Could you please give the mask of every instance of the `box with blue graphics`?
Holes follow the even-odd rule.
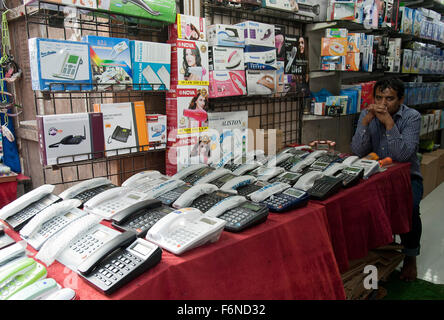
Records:
[[[131,57],[129,45],[129,40],[124,38],[115,38],[89,35],[82,37],[82,40],[89,43],[90,47],[90,54],[91,64],[93,83],[99,85],[97,89],[106,89],[107,87],[112,85],[114,89],[125,89],[127,85],[132,85],[133,81],[132,79],[133,75],[132,72]]]
[[[251,45],[247,45],[244,49],[244,57],[245,69],[252,70],[277,70],[277,61],[276,48],[264,47]]]
[[[92,90],[91,84],[92,80],[90,66],[89,47],[88,43],[82,42],[40,38],[32,38],[28,40],[28,45],[30,57],[31,81],[33,90],[50,91],[67,91]]]
[[[171,61],[171,45],[168,43],[162,43],[132,40],[130,42],[131,53],[133,68],[133,90],[170,90]]]

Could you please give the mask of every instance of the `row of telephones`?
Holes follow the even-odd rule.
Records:
[[[77,272],[101,291],[110,294],[142,272],[157,264],[160,260],[163,248],[175,254],[179,254],[208,242],[216,242],[223,229],[236,232],[266,220],[269,211],[281,212],[302,205],[308,201],[308,189],[321,177],[319,171],[314,170],[306,173],[292,186],[283,180],[270,181],[287,172],[283,167],[259,166],[252,169],[250,175],[239,176],[233,173],[240,168],[236,162],[225,162],[226,167],[212,168],[207,172],[208,166],[200,165],[184,169],[179,174],[186,178],[192,176],[195,185],[175,177],[167,177],[156,171],[145,171],[132,176],[119,187],[114,185],[107,178],[97,178],[77,184],[57,196],[52,193],[54,186],[44,185],[29,192],[0,210],[0,217],[15,230],[36,250],[40,250],[37,257],[49,265],[55,259]],[[300,150],[286,150],[277,156],[266,161],[257,157],[264,164],[269,161],[280,164],[284,154],[301,156]],[[111,220],[116,230],[99,223],[103,219]],[[331,169],[322,173],[322,177],[333,177],[335,172]],[[309,154],[316,159],[322,154],[315,151]]]

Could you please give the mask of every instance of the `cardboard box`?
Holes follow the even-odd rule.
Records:
[[[103,117],[102,113],[76,113],[72,114],[38,115],[36,116],[38,132],[39,147],[41,164],[44,166],[66,163],[103,157],[104,145]]]
[[[276,64],[277,60],[276,52],[276,48],[254,46],[250,45],[246,45],[244,49],[244,58],[245,68],[248,70],[276,70],[277,66]]]
[[[276,90],[276,70],[246,70],[247,90],[247,95],[268,95],[273,94]]]
[[[358,52],[348,52],[346,56],[345,63],[345,70],[348,71],[359,71],[360,67],[360,53]]]
[[[210,71],[209,97],[212,98],[232,96],[239,96],[247,94],[246,80],[245,75],[245,71]]]
[[[106,156],[110,156],[124,154],[132,152],[143,151],[136,146],[146,146],[142,149],[146,151],[148,142],[145,106],[143,101],[138,101],[136,102],[130,102],[102,104],[94,104],[94,112],[103,112],[103,124],[104,130]]]
[[[245,42],[244,31],[242,27],[232,25],[220,24],[216,24],[214,25],[210,25],[207,29],[207,37],[209,46],[218,46],[235,47],[239,47],[243,48],[245,46]]]
[[[209,145],[205,143],[207,141],[199,141],[199,133],[195,133],[188,136],[179,138],[173,143],[167,143],[167,148],[165,154],[166,160],[165,158],[166,175],[172,176],[180,170],[193,164],[204,163],[208,163],[204,161],[208,158],[210,152]]]
[[[168,26],[168,39],[172,40],[179,39],[201,41],[206,41],[207,39],[206,21],[205,18],[182,14],[178,14],[173,24]]]
[[[32,90],[50,91],[92,90],[92,77],[90,63],[89,44],[85,42],[71,41],[40,38],[32,38],[28,40]]]
[[[215,46],[209,46],[209,70],[221,71],[236,70],[245,70],[244,55],[244,48],[229,47]]]
[[[283,149],[283,131],[279,129],[257,129],[255,135],[255,145],[254,149],[264,150],[265,154],[269,155],[270,154],[275,154],[279,152],[279,151]]]
[[[431,113],[429,115],[428,113],[429,120],[428,129],[428,133],[432,132],[433,130],[434,132],[434,124],[435,118],[435,114]]]
[[[441,110],[434,110],[434,130],[438,130],[440,128],[441,114]]]
[[[321,56],[321,70],[334,71],[345,71],[346,69],[346,57],[344,56]]]
[[[348,30],[344,28],[326,28],[325,31],[325,37],[330,38],[328,37],[341,38],[346,38],[348,35]]]
[[[153,42],[131,40],[130,43],[132,63],[133,73],[133,90],[170,90],[171,68],[171,45],[169,44]]]
[[[297,1],[293,0],[262,0],[262,7],[275,9],[278,10],[290,12],[298,12],[299,9]]]
[[[420,170],[423,177],[423,188],[424,186],[423,198],[427,196],[431,191],[433,191],[436,186],[437,177],[438,173],[439,159],[438,157],[428,154],[424,154],[421,161]]]
[[[279,61],[285,61],[286,52],[285,43],[286,34],[285,33],[285,26],[281,25],[275,25],[275,43],[277,59]]]
[[[429,118],[428,115],[422,114],[421,115],[421,121],[420,136],[421,136],[428,133]]]
[[[321,56],[346,56],[347,52],[348,43],[348,39],[346,38],[327,38],[323,37],[321,40]]]
[[[146,117],[147,128],[148,138],[148,145],[153,143],[157,145],[153,146],[154,147],[149,146],[148,149],[165,149],[167,140],[167,116],[159,114],[147,114]]]
[[[444,149],[438,149],[426,155],[428,155],[434,156],[438,157],[438,172],[436,182],[436,187],[440,185],[443,181],[444,183]]]
[[[245,21],[234,25],[241,27],[244,31],[245,45],[254,45],[275,48],[275,34],[274,25],[256,22],[257,21]]]
[[[89,35],[82,37],[82,41],[89,43],[92,74],[93,83],[99,85],[98,90],[104,90],[109,86],[100,86],[103,85],[109,85],[122,84],[122,86],[113,86],[113,89],[126,89],[126,85],[132,85],[133,81],[133,73],[131,59],[130,44],[128,39],[122,38],[101,37],[101,36]]]

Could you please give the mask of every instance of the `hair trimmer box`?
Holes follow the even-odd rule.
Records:
[[[148,150],[148,142],[146,126],[145,106],[143,101],[135,102],[111,103],[94,104],[94,111],[103,113],[103,127],[105,143],[106,156],[111,156],[118,155],[145,150]],[[136,148],[139,146],[145,146],[142,148]]]
[[[172,24],[168,26],[168,40],[182,39],[186,40],[207,41],[207,37],[206,22],[205,18],[201,17],[194,16],[181,14],[177,14],[176,21]]]
[[[31,78],[32,89],[44,91],[67,91],[92,90],[92,80],[90,64],[89,44],[84,42],[39,38],[32,38],[28,40],[30,60]]]
[[[38,133],[40,156],[40,161],[43,166],[60,164],[103,157],[104,146],[103,123],[103,115],[100,113],[74,113],[72,114],[38,115],[36,117]]]

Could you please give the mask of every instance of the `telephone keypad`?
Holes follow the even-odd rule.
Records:
[[[192,202],[191,207],[199,209],[203,214],[207,211],[217,203],[222,200],[226,198],[216,194],[217,193],[214,193],[210,194],[206,194],[202,195]]]
[[[182,186],[167,192],[163,194],[156,198],[160,201],[165,205],[167,205],[169,206],[177,200],[182,194],[183,193],[191,187],[187,186]]]
[[[246,196],[262,188],[263,187],[255,184],[248,184],[250,185],[243,186],[237,189],[238,193],[238,195],[245,196]]]
[[[109,189],[116,187],[116,186],[112,184],[107,184],[109,185],[104,185],[91,189],[85,191],[79,194],[74,197],[73,198],[81,200],[84,203],[100,193]]]

